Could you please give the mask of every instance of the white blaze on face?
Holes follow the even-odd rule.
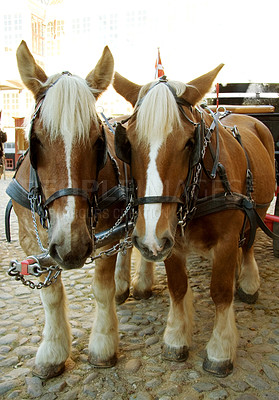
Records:
[[[64,252],[71,252],[71,226],[75,216],[75,196],[66,196],[66,205],[62,215],[59,216],[57,222],[58,220],[57,232],[59,232],[59,235],[64,234]],[[65,182],[65,187],[72,187],[71,170],[71,162],[72,142],[69,140],[67,143],[64,139],[66,164],[68,176],[68,182]]]
[[[161,214],[162,203],[156,203],[154,204],[145,204],[144,207],[145,229],[145,234],[143,242],[153,253],[156,256],[159,249],[161,249],[156,234],[156,227]],[[145,197],[154,196],[162,196],[163,192],[163,184],[158,171],[156,161],[159,149],[162,143],[161,141],[159,141],[150,144],[149,161],[147,172],[147,176]]]

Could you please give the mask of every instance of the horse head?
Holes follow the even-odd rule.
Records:
[[[175,81],[167,81],[164,77],[158,81],[142,86],[137,85],[115,72],[114,85],[115,90],[134,106],[134,112],[128,123],[127,127],[119,126],[116,132],[116,152],[123,161],[130,163],[132,176],[136,183],[138,212],[136,224],[133,234],[133,243],[148,261],[161,261],[167,258],[171,253],[174,243],[178,220],[177,212],[184,190],[189,168],[199,158],[200,136],[196,133],[200,122],[200,115],[193,107],[199,102],[210,89],[216,76],[224,64],[220,64],[217,68],[187,84]]]
[[[49,253],[56,261],[66,269],[81,267],[92,251],[92,240],[89,219],[89,210],[96,188],[96,182],[98,171],[105,164],[106,148],[105,136],[102,125],[97,116],[95,107],[96,99],[110,84],[113,74],[114,63],[112,55],[108,47],[104,49],[103,53],[95,68],[88,74],[85,80],[79,77],[66,72],[48,77],[40,66],[36,62],[23,40],[17,50],[17,57],[18,67],[22,80],[28,89],[33,93],[36,104],[36,108],[32,120],[29,139],[30,143],[29,151],[30,157],[30,163],[37,176],[43,200],[48,202],[47,210],[49,221],[48,237],[49,243]]]

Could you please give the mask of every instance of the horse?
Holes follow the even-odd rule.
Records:
[[[48,279],[41,275],[38,286],[45,312],[45,324],[42,341],[37,352],[33,374],[47,380],[62,373],[65,368],[65,363],[71,352],[71,330],[67,315],[66,294],[59,269],[53,268],[55,263],[66,270],[80,269],[92,254],[97,254],[94,238],[101,232],[113,231],[112,226],[121,218],[126,206],[126,193],[123,189],[124,171],[123,163],[116,160],[113,141],[113,136],[101,121],[96,111],[96,101],[112,82],[114,68],[114,59],[108,47],[104,48],[103,53],[93,70],[83,79],[66,71],[48,77],[42,68],[37,64],[26,44],[23,40],[17,50],[17,62],[22,81],[32,93],[36,102],[35,110],[30,123],[29,148],[18,166],[15,177],[7,190],[11,196],[14,210],[18,220],[20,244],[27,256],[36,255],[28,258],[22,265],[26,272],[34,270],[34,259],[43,262],[44,268],[48,268]],[[115,301],[115,294],[123,302],[128,295],[128,282],[123,280],[122,266],[131,262],[131,248],[127,249],[126,255],[113,251],[106,256],[106,251],[119,242],[116,238],[108,243],[106,234],[100,241],[100,251],[105,255],[95,260],[93,291],[97,306],[95,317],[89,341],[89,362],[98,367],[109,367],[115,364],[119,338]],[[23,270],[20,279],[25,279]]]
[[[256,301],[260,284],[258,267],[254,256],[253,243],[257,226],[261,223],[274,196],[275,182],[274,147],[272,135],[265,125],[250,116],[228,113],[222,108],[215,114],[201,102],[210,89],[223,63],[213,70],[187,83],[169,80],[165,77],[142,86],[135,83],[115,72],[113,85],[116,91],[132,104],[134,110],[130,118],[117,126],[115,137],[116,155],[130,166],[134,188],[133,203],[137,214],[132,237],[133,244],[141,253],[147,262],[164,262],[167,276],[170,299],[170,307],[163,342],[162,356],[167,360],[184,361],[188,357],[193,329],[193,297],[187,273],[186,259],[191,252],[205,256],[210,260],[212,267],[210,294],[215,306],[215,316],[212,334],[206,346],[206,354],[203,364],[204,370],[221,378],[232,373],[238,341],[238,336],[233,306],[235,288],[242,300],[251,303]]]

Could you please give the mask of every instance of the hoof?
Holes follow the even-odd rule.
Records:
[[[152,290],[143,291],[139,291],[135,289],[133,291],[133,296],[136,300],[140,300],[142,299],[146,300],[150,298],[152,295]]]
[[[117,362],[117,356],[115,355],[109,359],[108,360],[104,360],[97,357],[91,354],[88,356],[88,360],[90,364],[97,368],[110,368],[115,366]]]
[[[237,294],[240,300],[248,304],[252,304],[256,303],[257,300],[259,295],[259,293],[257,290],[253,295],[245,293],[241,288],[242,287],[238,287],[237,290]]]
[[[218,377],[225,377],[232,373],[233,369],[233,365],[231,361],[229,360],[219,362],[215,361],[211,361],[206,357],[203,363],[203,369],[208,372]]]
[[[34,376],[36,376],[44,380],[46,380],[57,376],[63,373],[65,369],[65,364],[63,361],[61,364],[55,365],[47,364],[42,366],[36,365],[35,366],[32,372]]]
[[[182,362],[187,360],[189,353],[188,347],[186,346],[181,347],[177,348],[164,345],[163,349],[162,356],[165,360],[172,361]]]
[[[128,297],[129,297],[129,292],[130,294],[129,287],[125,292],[119,295],[116,295],[115,298],[116,304],[119,305],[125,302]]]

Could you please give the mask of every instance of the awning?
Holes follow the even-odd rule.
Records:
[[[0,80],[0,90],[21,90],[25,88],[21,81],[15,80]]]

